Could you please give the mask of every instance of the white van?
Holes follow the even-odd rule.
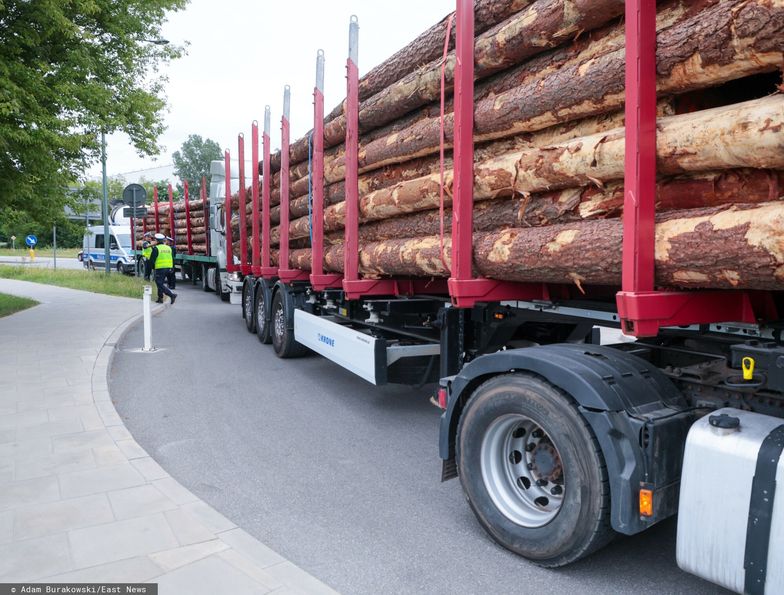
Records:
[[[119,272],[131,274],[134,270],[135,260],[132,249],[130,226],[124,225],[109,225],[110,235],[110,266]],[[83,242],[83,262],[85,267],[91,270],[105,268],[105,254],[104,229],[103,225],[86,227]]]

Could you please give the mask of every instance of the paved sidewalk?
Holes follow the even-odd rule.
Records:
[[[141,311],[141,300],[118,298],[50,286],[0,279],[0,292],[38,299],[41,305],[0,320],[0,582],[158,582],[161,595],[185,593],[331,593],[335,592],[249,535],[176,482],[133,439],[114,408],[108,392],[107,377],[111,356],[123,332]]]

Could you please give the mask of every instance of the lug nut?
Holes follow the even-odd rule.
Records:
[[[537,485],[541,487],[544,486],[545,486],[548,484],[548,480],[546,479],[538,479],[536,482]]]
[[[563,488],[559,485],[555,485],[549,492],[553,495],[558,495],[562,494],[563,490]]]
[[[535,438],[542,438],[544,434],[542,430],[538,428],[532,432],[532,436]]]
[[[525,449],[528,452],[530,452],[534,450],[536,446],[534,443],[527,443]]]

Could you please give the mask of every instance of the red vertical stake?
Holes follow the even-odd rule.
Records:
[[[155,229],[155,233],[160,233],[159,211],[158,189],[156,185],[153,189],[153,203],[154,209]]]
[[[262,233],[261,270],[262,276],[271,277],[275,275],[276,269],[271,266],[270,231],[270,196],[271,192],[270,141],[270,128],[271,124],[270,107],[265,105],[264,127],[262,136],[263,148],[263,171],[262,176],[263,180],[262,199]]]
[[[192,234],[190,212],[189,190],[188,181],[185,179],[183,183],[184,187],[185,214],[186,222],[187,250],[189,255],[193,255]]]
[[[252,274],[258,276],[260,273],[261,262],[260,247],[260,239],[259,234],[260,230],[259,193],[259,144],[258,123],[255,119],[252,124],[251,155],[252,155],[251,172],[252,196],[252,262],[251,270]]]
[[[626,132],[623,254],[622,275],[622,289],[626,292],[646,292],[654,290],[654,269],[656,166],[656,3],[645,0],[626,0]]]
[[[202,207],[204,215],[205,239],[206,256],[211,254],[210,231],[210,219],[209,202],[207,197],[206,182],[206,178],[202,175],[200,190],[200,196],[202,203]]]
[[[233,240],[231,224],[231,176],[230,153],[226,150],[224,155],[225,175],[225,200],[224,215],[225,227],[226,249],[226,270],[229,274],[235,272],[234,258],[233,253]]]
[[[312,259],[311,265],[312,283],[316,281],[323,273],[323,241],[324,233],[323,224],[324,202],[323,174],[324,160],[324,133],[323,129],[324,111],[324,51],[318,49],[316,67],[316,82],[313,93],[314,99],[314,123],[312,141],[312,211],[311,215],[312,235],[311,249]]]
[[[358,280],[358,213],[359,209],[358,198],[358,50],[358,18],[353,14],[350,19],[349,40],[349,55],[347,61],[347,88],[345,154],[345,199],[346,209],[344,233],[344,280],[348,282]]]
[[[474,13],[472,0],[457,0],[456,13],[456,65],[454,79],[454,183],[452,239],[452,266],[451,277],[459,281],[472,279],[473,193],[474,148],[473,144],[474,88]]]
[[[176,241],[174,227],[174,211],[173,194],[172,185],[169,183],[167,189],[168,193],[169,215],[169,229],[170,235],[176,246]]]
[[[238,164],[239,186],[238,199],[239,197],[239,225],[240,247],[240,269],[243,274],[248,274],[250,271],[247,250],[247,244],[246,205],[247,201],[244,170],[244,134],[238,134]]]

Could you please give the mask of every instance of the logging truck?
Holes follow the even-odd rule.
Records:
[[[784,478],[784,344],[784,204],[778,180],[784,165],[784,100],[777,92],[784,49],[784,5],[777,0],[666,1],[657,3],[641,0],[600,0],[557,11],[558,0],[503,2],[457,0],[457,11],[360,80],[358,74],[358,23],[350,21],[347,100],[324,118],[324,55],[317,55],[313,129],[304,139],[289,143],[289,88],[284,89],[280,153],[270,154],[270,108],[265,109],[260,160],[258,124],[252,124],[250,190],[245,189],[244,139],[241,135],[235,198],[228,150],[224,158],[224,208],[216,216],[222,243],[237,252],[225,265],[231,283],[240,286],[244,326],[283,359],[316,352],[375,385],[435,383],[441,415],[439,448],[443,481],[457,476],[480,525],[500,545],[546,567],[561,567],[589,555],[619,535],[636,534],[679,512],[676,557],[681,568],[738,592],[784,593],[784,497],[774,489]],[[605,329],[620,331],[632,340],[608,342]],[[442,94],[440,110],[427,107]]]

